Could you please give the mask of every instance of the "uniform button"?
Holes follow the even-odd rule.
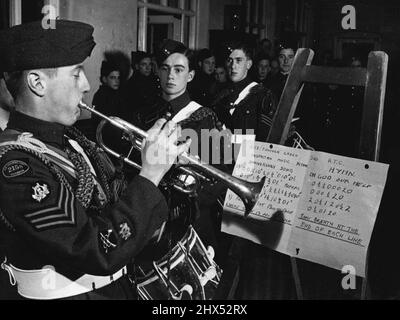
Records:
[[[248,110],[246,110],[246,114],[250,114],[250,111]]]

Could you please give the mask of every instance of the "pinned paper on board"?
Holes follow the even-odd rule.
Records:
[[[354,266],[359,276],[364,276],[367,251],[386,181],[389,166],[385,164],[340,156],[322,152],[298,149],[268,143],[254,142],[254,157],[243,157],[240,152],[233,175],[256,182],[266,175],[266,180],[257,203],[247,219],[242,218],[244,208],[240,199],[232,192],[228,190],[224,206],[225,213],[223,218],[222,231],[245,238],[291,256],[304,259],[340,270],[346,265]]]

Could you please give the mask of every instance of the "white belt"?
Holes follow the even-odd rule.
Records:
[[[4,262],[1,267],[10,273],[10,280],[12,276],[16,281],[19,294],[25,298],[46,300],[53,299],[59,299],[73,296],[89,292],[103,287],[120,278],[128,272],[126,266],[110,276],[97,276],[86,274],[74,281],[72,281],[55,271],[54,268],[47,266],[39,270],[22,270]]]

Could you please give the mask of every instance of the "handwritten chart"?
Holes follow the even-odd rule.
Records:
[[[258,202],[247,220],[237,218],[237,216],[243,216],[244,209],[240,199],[229,190],[225,200],[225,210],[228,214],[224,215],[222,231],[236,235],[267,246],[280,252],[328,266],[340,270],[346,265],[351,265],[356,268],[358,275],[364,276],[366,255],[387,176],[388,165],[324,153],[287,147],[278,145],[256,142],[254,146],[254,156],[249,163],[245,160],[249,158],[239,156],[233,175],[256,182],[266,175],[266,180]]]

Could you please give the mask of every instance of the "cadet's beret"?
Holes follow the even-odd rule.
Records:
[[[139,51],[133,52],[132,50],[131,55],[131,63],[133,67],[135,64],[139,64],[141,60],[143,60],[145,58],[151,58],[151,54],[147,53],[143,51]]]
[[[206,48],[202,49],[198,52],[197,59],[199,62],[203,62],[204,60],[214,56],[214,53],[209,49]]]
[[[103,76],[107,77],[111,72],[116,71],[120,71],[120,68],[115,64],[107,61],[103,61],[101,67],[101,76]]]
[[[160,45],[158,47],[155,56],[156,56],[157,64],[160,65],[172,54],[175,53],[180,53],[186,56],[189,62],[189,69],[191,70],[195,69],[195,65],[194,52],[186,47],[183,43],[174,40],[168,39],[162,41]]]
[[[223,56],[227,57],[234,51],[238,49],[243,51],[248,57],[252,59],[253,54],[252,49],[248,41],[235,40],[231,40],[233,41],[226,42],[222,48]]]
[[[183,54],[188,50],[184,44],[180,42],[174,40],[168,39],[162,41],[156,53],[156,58],[158,63],[160,64],[172,54],[175,53],[181,53]]]
[[[42,26],[42,21],[37,21],[12,27],[8,29],[0,31],[0,69],[7,72],[49,68],[54,68],[78,64],[84,61],[91,53],[95,44],[92,34],[94,29],[91,25],[85,23],[65,20],[55,20],[55,28],[44,29]]]
[[[298,47],[296,39],[292,36],[288,36],[284,38],[278,43],[278,50],[288,49],[292,49],[295,51],[296,51]]]

